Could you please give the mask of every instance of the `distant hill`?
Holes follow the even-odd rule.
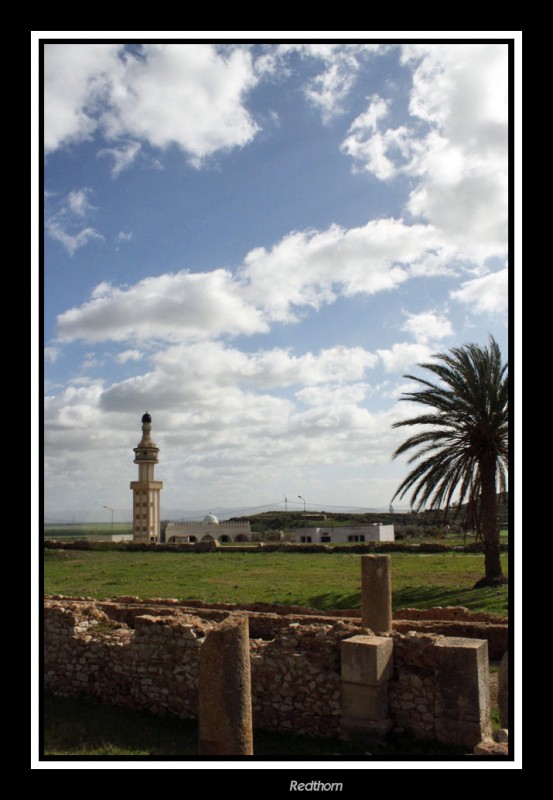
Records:
[[[198,509],[166,508],[162,506],[162,519],[170,521],[189,521],[201,520],[209,513],[213,513],[221,520],[249,521],[252,526],[256,524],[256,530],[275,530],[305,526],[306,522],[311,525],[324,525],[324,521],[306,519],[302,511],[297,510],[286,512],[282,510],[271,510],[249,515],[238,516],[236,511],[249,510],[224,507],[207,507]],[[314,511],[309,509],[306,516],[326,514],[327,520],[340,524],[364,524],[372,522],[401,525],[436,525],[444,522],[444,510],[424,511],[416,514],[408,510],[391,513],[386,510],[373,509],[362,513],[354,512]],[[44,518],[44,525],[111,522],[111,513],[106,509],[59,509],[46,511]],[[498,495],[500,503],[499,512],[500,527],[505,528],[508,522],[508,493]],[[132,510],[128,508],[114,509],[114,523],[132,523]],[[462,520],[467,506],[462,506],[455,515],[455,509],[450,509],[447,516],[449,522]]]
[[[405,511],[405,512],[374,511],[362,513],[346,512],[341,513],[320,511],[303,513],[299,511],[268,511],[256,514],[230,517],[230,521],[249,521],[253,530],[258,532],[309,527],[325,527],[331,524],[340,525],[348,525],[376,523],[400,525],[441,526],[446,521],[451,524],[460,524],[466,512],[467,506],[463,504],[460,508],[450,508],[446,516],[444,510],[429,510],[418,512]],[[508,493],[498,494],[499,506],[499,522],[500,528],[506,528],[508,524]],[[314,519],[323,515],[327,519]]]

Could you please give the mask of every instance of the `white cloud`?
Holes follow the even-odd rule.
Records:
[[[413,367],[417,364],[428,360],[432,354],[432,350],[424,344],[402,343],[397,343],[388,349],[378,349],[377,353],[382,360],[386,372],[402,372]]]
[[[323,70],[310,79],[303,87],[304,94],[309,103],[320,112],[323,122],[327,123],[336,116],[344,112],[343,103],[356,82],[359,69],[363,61],[383,49],[381,45],[331,44],[322,43],[316,44],[284,44],[277,47],[276,57],[273,62],[273,70],[282,64],[292,54],[298,54],[301,58],[322,62]]]
[[[101,395],[103,386],[100,380],[80,386],[69,386],[57,396],[45,398],[44,411],[46,426],[50,435],[45,438],[47,442],[55,443],[56,436],[59,431],[65,429],[82,429],[86,431],[86,435],[90,439],[90,425],[99,421],[100,413],[98,402]]]
[[[387,180],[394,177],[411,154],[412,147],[409,129],[403,126],[395,129],[388,129],[384,132],[379,131],[382,120],[389,115],[389,102],[377,95],[372,95],[367,111],[356,118],[349,128],[348,135],[341,145],[341,150],[361,164],[363,169],[371,173],[381,180]]]
[[[96,353],[92,352],[87,352],[85,356],[81,365],[81,370],[87,370],[94,369],[100,366],[103,366],[105,362],[103,359],[98,358]]]
[[[88,376],[81,375],[71,378],[67,382],[68,386],[88,386],[101,385],[102,382],[97,378],[92,377]]]
[[[207,156],[218,151],[243,146],[253,139],[258,128],[243,103],[246,95],[258,81],[248,49],[238,48],[222,53],[210,44],[153,44],[140,46],[139,52],[132,53],[119,45],[78,45],[52,44],[45,47],[45,142],[47,151],[88,138],[100,132],[111,142],[131,137],[132,141],[107,151],[114,159],[114,175],[128,166],[137,155],[140,141],[162,149],[174,143],[188,154],[190,161],[198,167]]]
[[[152,371],[115,384],[104,394],[102,401],[107,410],[116,410],[126,407],[133,397],[139,409],[143,404],[172,409],[180,396],[189,404],[197,403],[202,406],[206,403],[225,404],[228,390],[264,391],[295,386],[311,386],[359,381],[379,362],[377,356],[359,347],[348,348],[339,346],[321,350],[318,354],[309,352],[297,356],[284,349],[263,350],[253,353],[246,353],[218,342],[200,342],[189,345],[176,345],[160,351],[151,356]],[[138,351],[125,351],[124,356]]]
[[[91,227],[84,228],[76,233],[69,233],[58,220],[48,220],[46,223],[46,230],[50,236],[60,242],[71,256],[79,249],[92,240],[103,240],[104,237]]]
[[[93,206],[89,203],[88,196],[90,194],[90,190],[84,187],[83,189],[70,191],[67,198],[68,211],[77,216],[78,217],[84,217],[94,210]]]
[[[426,344],[430,341],[439,340],[447,337],[453,335],[453,329],[450,322],[445,315],[430,311],[417,314],[411,314],[407,312],[407,320],[400,329],[413,335],[418,343]]]
[[[269,251],[264,248],[253,249],[246,257],[241,276],[249,285],[246,291],[248,297],[255,303],[263,306],[268,317],[275,320],[295,320],[295,308],[309,306],[316,308],[334,301],[337,296],[353,296],[359,294],[370,294],[395,288],[409,278],[411,269],[423,268],[427,260],[434,261],[441,249],[440,238],[430,226],[407,226],[400,220],[382,219],[371,221],[361,228],[345,229],[335,225],[323,232],[309,231],[290,233]]]
[[[95,287],[92,292],[92,298],[95,299],[105,297],[107,298],[111,293],[113,288],[111,284],[107,281],[103,281]]]
[[[349,381],[362,379],[367,369],[375,366],[377,359],[375,355],[360,347],[348,348],[341,346],[335,346],[321,351],[318,355],[307,353],[301,356],[291,356],[287,351],[279,349],[261,352],[249,357],[245,375],[253,385],[267,388],[275,386],[285,386],[297,384],[311,385],[325,383],[332,381]]]
[[[473,312],[480,313],[505,313],[508,308],[508,270],[506,268],[496,272],[464,282],[459,290],[450,292],[450,298],[468,304]]]
[[[94,496],[105,499],[110,505],[130,508],[131,496],[121,474],[133,475],[132,450],[139,438],[140,418],[147,408],[154,416],[154,437],[162,451],[158,475],[165,483],[163,505],[198,507],[200,495],[206,503],[223,502],[235,506],[238,496],[264,503],[272,490],[277,498],[291,486],[315,486],[322,470],[331,469],[334,482],[343,470],[354,470],[358,478],[363,468],[377,465],[380,480],[389,468],[390,455],[399,442],[390,424],[403,413],[398,407],[376,412],[363,407],[376,388],[363,381],[378,362],[376,355],[357,347],[335,347],[314,353],[295,354],[283,349],[245,353],[219,342],[203,342],[188,345],[178,344],[149,355],[150,370],[111,385],[83,377],[45,402],[46,488],[50,504],[64,505]],[[123,351],[124,361],[133,362],[136,351]],[[319,497],[331,502],[327,489]],[[294,387],[288,398],[282,394],[289,387]],[[109,287],[103,286],[98,293],[104,296]]]
[[[248,253],[241,268],[236,275],[221,269],[206,273],[179,272],[145,279],[127,288],[112,287],[104,281],[96,287],[89,302],[65,312],[58,317],[58,337],[65,341],[81,338],[90,341],[137,341],[149,338],[177,341],[221,335],[250,334],[269,331],[268,321],[297,321],[299,310],[309,307],[316,309],[335,300],[339,296],[348,297],[394,289],[412,276],[446,271],[450,252],[441,245],[439,236],[431,226],[419,225],[406,226],[401,220],[382,219],[369,222],[366,226],[347,230],[335,225],[324,231],[308,231],[291,233],[269,250],[257,248]]]
[[[97,155],[100,157],[107,156],[113,158],[112,175],[115,178],[123,171],[133,164],[142,146],[137,142],[132,141],[120,147],[106,148],[99,151]]]
[[[353,121],[341,149],[354,158],[356,163],[382,180],[390,180],[401,173],[417,180],[408,200],[407,209],[411,214],[433,224],[464,258],[482,262],[489,257],[505,255],[507,239],[507,46],[502,44],[407,45],[402,48],[402,63],[412,68],[413,80],[409,109],[410,119],[399,127],[385,129],[385,122],[391,107],[389,101],[376,95],[371,98],[366,112]]]
[[[476,251],[481,259],[505,253],[507,228],[507,93],[508,89],[507,46],[503,44],[471,45],[427,45],[417,51],[408,46],[404,50],[404,61],[414,66],[411,113],[431,125],[433,130],[421,152],[416,171],[422,178],[422,185],[412,193],[409,203],[410,211],[427,219],[460,242],[467,251]]]
[[[56,210],[52,211],[53,199],[54,195],[48,194],[47,201],[45,228],[48,235],[62,244],[71,256],[79,249],[92,240],[103,240],[103,236],[90,225],[82,227],[86,220],[95,210],[88,200],[91,190],[84,188],[70,191],[62,201],[58,202]]]
[[[119,45],[109,44],[46,44],[44,52],[44,136],[46,152],[54,151],[59,147],[71,142],[79,142],[92,137],[98,124],[94,109],[109,88],[110,76],[119,69],[118,55]]]
[[[189,346],[178,345],[151,356],[152,371],[106,387],[95,381],[69,387],[46,401],[47,484],[49,496],[93,492],[102,498],[115,491],[131,504],[120,478],[122,469],[132,475],[132,448],[138,440],[140,416],[147,407],[154,416],[154,437],[162,450],[162,470],[167,489],[182,504],[182,491],[200,491],[204,480],[217,482],[217,497],[250,496],[262,479],[268,485],[277,478],[320,465],[387,463],[390,455],[390,413],[372,413],[358,405],[370,390],[366,384],[347,385],[347,380],[360,378],[376,359],[359,348],[340,348],[297,356],[282,350],[247,354],[212,341]],[[297,385],[300,404],[269,392],[269,388]],[[318,385],[306,386],[306,381],[319,381]],[[168,492],[164,493],[164,503],[170,503]]]
[[[50,346],[44,347],[44,356],[45,360],[51,363],[55,363],[57,360],[61,352],[58,347]]]
[[[333,117],[342,111],[341,102],[347,95],[355,82],[356,76],[351,67],[356,63],[350,59],[345,62],[340,59],[331,63],[325,71],[314,78],[311,83],[305,90],[305,94],[309,102],[320,111],[324,122],[328,122]]]
[[[256,56],[253,63],[255,73],[261,77],[272,76],[278,71],[282,74],[282,63],[278,56],[278,52],[271,45],[270,49],[265,48],[261,55]]]
[[[140,418],[146,407],[154,414],[154,436],[163,450],[158,478],[165,481],[163,504],[196,506],[199,493],[235,505],[238,497],[264,502],[272,486],[277,497],[294,485],[310,499],[327,500],[329,494],[310,495],[325,465],[332,480],[319,481],[321,486],[339,486],[340,499],[353,479],[367,483],[367,504],[375,504],[369,488],[385,477],[391,453],[405,434],[390,429],[393,421],[413,415],[408,403],[395,403],[398,393],[412,388],[393,375],[381,384],[368,383],[372,374],[409,372],[436,352],[432,343],[452,334],[446,313],[435,308],[398,319],[408,341],[372,353],[361,347],[332,347],[316,352],[299,353],[281,348],[244,352],[213,337],[267,332],[271,321],[291,322],[337,298],[396,289],[414,276],[453,273],[462,258],[484,259],[505,247],[501,232],[504,126],[501,101],[491,113],[474,76],[479,69],[488,87],[493,63],[486,59],[472,68],[468,52],[458,56],[422,45],[415,53],[404,47],[404,60],[412,69],[411,119],[396,127],[391,101],[374,95],[349,129],[344,151],[383,181],[402,175],[411,181],[410,213],[423,222],[409,225],[398,219],[379,219],[349,230],[336,225],[324,230],[294,231],[273,245],[250,250],[236,274],[222,269],[206,273],[179,272],[151,277],[126,287],[100,283],[85,304],[59,315],[59,340],[126,342],[111,359],[134,376],[108,385],[89,377],[76,377],[65,391],[50,385],[46,416],[48,497],[97,497],[112,505],[111,492],[120,493],[130,510],[131,495],[120,475],[134,476],[132,448],[139,439]],[[193,46],[178,54],[165,46],[140,48],[140,58],[110,46],[105,51],[60,45],[57,69],[49,73],[47,90],[59,115],[47,112],[47,151],[92,137],[104,137],[100,154],[111,156],[114,174],[153,155],[147,149],[178,145],[197,166],[210,154],[251,142],[257,129],[245,106],[248,92],[264,76],[276,75],[290,57],[274,51],[251,63],[249,48]],[[333,45],[314,45],[300,57],[311,58],[311,83],[300,88],[326,121],[343,109],[358,68],[341,71],[346,62]],[[72,252],[100,235],[92,226],[93,197],[86,188],[73,190],[47,222],[47,231]],[[479,312],[506,308],[506,273],[475,273],[449,296]],[[388,410],[370,410],[369,397],[390,403]],[[372,463],[379,466],[371,483],[363,470]],[[66,91],[59,75],[74,66]],[[477,122],[467,121],[474,92]],[[44,356],[54,361],[60,348],[47,347]],[[113,239],[128,241],[133,234],[121,230]]]
[[[224,270],[218,270],[208,273],[193,273],[183,272],[147,278],[128,288],[117,288],[103,282],[94,291],[91,300],[80,307],[68,310],[58,317],[58,335],[60,340],[69,341],[80,338],[91,342],[111,339],[115,341],[154,339],[178,340],[218,335],[224,332],[231,334],[262,332],[267,329],[259,312],[241,298],[238,284],[234,283],[230,273]]]
[[[381,120],[387,117],[389,113],[389,102],[380,97],[377,93],[371,97],[367,111],[357,117],[350,127],[349,131],[353,132],[358,131],[362,131],[370,133],[375,133],[379,128]]]
[[[132,349],[131,350],[127,350],[117,354],[116,359],[117,363],[123,364],[129,361],[137,361],[143,359],[143,354],[140,350]]]
[[[353,383],[345,386],[330,384],[326,384],[322,386],[309,386],[297,392],[295,396],[299,400],[305,404],[311,406],[322,406],[328,409],[331,405],[341,408],[352,405],[356,405],[364,400],[371,389],[368,384],[360,383]]]
[[[419,384],[413,381],[412,382],[400,383],[393,386],[389,388],[382,392],[382,397],[389,398],[396,400],[400,398],[401,395],[415,391],[421,388]]]
[[[423,119],[438,123],[447,131],[448,137],[466,143],[470,135],[485,136],[489,145],[498,145],[502,150],[507,110],[507,61],[508,45],[501,43],[480,43],[470,44],[460,43],[453,46],[441,44],[404,45],[402,49],[402,63],[415,66],[410,107],[411,113]]]

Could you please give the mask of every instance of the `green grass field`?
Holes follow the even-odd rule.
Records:
[[[228,553],[194,553],[44,550],[44,588],[46,593],[107,598],[119,595],[133,595],[141,597],[173,597],[211,602],[296,604],[324,610],[360,607],[360,556],[344,554]],[[490,611],[507,616],[507,586],[471,589],[484,573],[483,555],[462,553],[422,554],[393,553],[393,610],[408,607],[428,608],[434,606],[461,605],[476,611]],[[507,555],[503,559],[503,571],[507,574]]]
[[[322,610],[360,607],[360,556],[355,554],[217,553],[192,553],[44,550],[45,592],[102,598],[125,594],[147,597],[172,597],[218,602],[252,603],[256,601],[309,606]],[[197,757],[197,723],[106,706],[88,698],[60,698],[44,693],[44,755],[77,757],[164,756]],[[393,575],[393,605],[395,610],[409,606],[463,605],[474,610],[486,610],[507,615],[507,586],[473,590],[472,585],[483,573],[483,556],[479,554],[418,554],[392,553]],[[413,740],[406,737],[389,737],[379,743],[357,740],[317,739],[256,731],[254,737],[255,754],[260,757],[345,759],[349,756],[382,757],[460,757],[464,749]],[[507,557],[503,556],[503,569],[507,574]]]

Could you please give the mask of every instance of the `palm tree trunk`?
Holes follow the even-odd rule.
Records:
[[[492,458],[481,461],[481,502],[480,525],[484,543],[485,557],[485,577],[484,582],[477,582],[481,585],[489,585],[495,583],[503,582],[503,578],[500,557],[500,544],[498,520],[498,513],[496,487],[496,461]]]

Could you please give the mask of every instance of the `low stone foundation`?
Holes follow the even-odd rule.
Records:
[[[406,552],[411,553],[485,552],[482,543],[464,545],[451,545],[439,542],[429,542],[410,544],[401,541],[387,542],[375,542],[339,544],[317,544],[281,542],[254,542],[246,544],[221,545],[217,540],[189,543],[113,542],[90,541],[85,539],[65,540],[45,539],[42,546],[46,549],[85,550],[106,550],[192,553],[199,552],[208,552],[229,553],[233,552],[256,553],[284,552],[290,554],[323,553],[341,553],[354,554]],[[500,552],[508,552],[508,544],[500,543]]]
[[[442,635],[394,632],[378,638],[358,620],[319,615],[280,614],[249,611],[253,722],[260,729],[324,736],[342,734],[353,716],[357,728],[382,734],[391,729],[410,731],[414,736],[473,746],[486,736],[490,707],[483,695],[483,663],[487,663],[486,641],[447,638]],[[198,713],[199,653],[208,633],[233,612],[226,609],[191,606],[184,601],[125,598],[110,601],[57,597],[45,598],[45,650],[44,673],[46,687],[59,695],[92,695],[108,703],[195,719]],[[361,664],[375,664],[376,672],[355,667],[355,657],[344,670],[344,648],[360,653],[359,645],[366,646],[373,656],[360,656]],[[453,647],[458,655],[448,662]]]
[[[407,633],[412,630],[422,633],[433,633],[447,636],[485,639],[488,643],[489,659],[500,660],[508,648],[508,625],[505,618],[489,612],[472,612],[464,607],[438,607],[430,609],[401,609],[393,613],[392,630],[398,633]],[[309,617],[315,620],[325,620],[329,617],[352,621],[361,626],[361,609],[334,610],[323,613],[311,608],[293,605],[288,606],[264,603],[245,604],[241,605],[228,603],[212,604],[197,600],[146,599],[130,596],[120,596],[110,603],[111,613],[119,613],[122,621],[128,621],[125,614],[130,618],[137,612],[131,610],[136,607],[148,608],[148,613],[156,613],[156,609],[165,607],[193,609],[216,621],[222,621],[227,613],[244,610],[250,612],[250,625],[255,621],[256,631],[274,630],[279,625],[278,618],[284,618],[285,622],[290,617]],[[265,633],[261,632],[253,635],[266,638]],[[122,609],[115,611],[116,604],[122,604]]]

